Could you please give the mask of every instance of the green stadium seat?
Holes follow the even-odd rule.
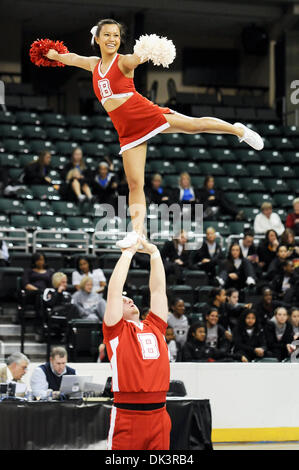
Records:
[[[236,152],[237,159],[238,163],[246,164],[247,163],[259,163],[261,162],[261,158],[260,153],[259,153],[252,149],[238,149]]]
[[[109,116],[101,115],[95,115],[90,118],[90,121],[92,125],[92,127],[106,129],[114,129],[113,123],[112,122]]]
[[[53,201],[55,200],[51,201],[51,207],[55,215],[74,216],[80,215],[80,211],[78,207],[75,203],[71,202],[61,201]]]
[[[282,163],[285,161],[282,153],[276,150],[263,150],[261,153],[261,158],[262,162],[269,164]]]
[[[66,221],[65,221],[64,217],[60,216],[50,215],[52,216],[45,215],[43,215],[39,217],[39,224],[42,228],[43,229],[47,230],[48,229],[54,229],[54,228],[58,229],[62,229],[67,227]]]
[[[26,125],[22,127],[23,133],[23,137],[26,139],[36,139],[45,140],[47,137],[46,131],[41,127],[39,126],[30,125]]]
[[[185,147],[185,149],[186,157],[194,161],[208,161],[212,160],[211,154],[210,153],[206,148],[200,147]]]
[[[177,285],[172,285],[168,287],[168,291],[170,296],[170,305],[172,300],[173,299],[179,297],[179,298],[184,300],[184,302],[187,302],[193,304],[194,298],[194,294],[193,289],[191,286],[179,284]]]
[[[233,221],[232,222],[228,222],[228,223],[230,234],[233,234],[240,235],[244,233],[244,230],[252,228],[251,224],[249,222]]]
[[[83,230],[89,232],[94,232],[95,227],[95,223],[89,217],[85,217],[75,216],[77,217],[68,216],[66,220],[67,227],[71,229],[72,230]]]
[[[65,119],[68,126],[73,127],[77,127],[82,128],[91,127],[92,125],[92,123],[89,117],[85,115],[77,115],[71,114],[73,115],[69,115],[65,116]]]
[[[241,189],[239,181],[232,177],[227,177],[224,176],[220,177],[215,177],[214,179],[216,188],[218,188],[222,190],[223,191],[238,191]]]
[[[41,123],[41,119],[39,114],[35,112],[21,111],[17,111],[15,114],[16,121],[21,124],[30,125],[34,125],[39,126]]]
[[[184,276],[186,285],[190,286],[194,288],[199,287],[197,286],[207,285],[209,284],[209,280],[207,275],[205,271],[199,270],[184,270]]]
[[[229,235],[229,228],[227,224],[225,222],[221,221],[204,221],[203,224],[203,229],[204,233],[206,231],[208,227],[212,227],[216,230],[215,231],[224,236]]]
[[[14,184],[20,184],[20,178],[22,177],[23,173],[23,168],[9,168],[8,172],[9,176]],[[0,156],[0,160],[1,162],[1,158]]]
[[[70,128],[69,131],[70,139],[74,141],[83,142],[90,142],[92,137],[90,131],[86,128]]]
[[[120,147],[119,143],[115,143],[107,145],[107,154],[114,156],[118,156],[120,151]]]
[[[248,150],[248,144],[247,144],[244,142],[239,142],[239,140],[237,136],[227,134],[225,137],[227,142],[227,143],[226,147],[234,150],[237,149],[244,149]]]
[[[6,152],[11,153],[27,153],[30,151],[31,147],[28,143],[21,139],[3,139],[3,145]]]
[[[220,163],[223,162],[234,162],[237,160],[237,156],[229,149],[215,148],[217,149],[210,149],[210,153],[213,160]]]
[[[56,143],[55,141],[56,153],[56,154],[67,155],[71,155],[73,151],[77,146],[78,148],[78,144],[77,142],[67,141],[57,141]]]
[[[150,139],[149,140],[150,144],[157,145],[162,145],[162,138],[161,134],[157,134]]]
[[[292,193],[297,194],[299,194],[299,191],[298,178],[294,179],[289,179],[288,182],[288,186],[292,192]]]
[[[273,175],[279,177],[283,179],[286,178],[295,178],[296,176],[295,172],[294,171],[290,166],[284,165],[278,165],[271,167]]]
[[[88,170],[95,171],[97,169],[99,162],[99,160],[92,157],[85,157],[85,162],[88,169]]]
[[[260,209],[255,207],[242,207],[242,209],[244,213],[245,219],[250,222],[254,220],[256,216],[260,211]]]
[[[0,138],[7,138],[7,139],[11,138],[16,139],[20,139],[23,137],[23,133],[21,128],[17,125],[13,124],[1,124],[0,127]]]
[[[224,168],[225,167],[220,166],[218,163],[200,162],[200,172],[204,175],[223,176],[226,174]]]
[[[35,198],[43,200],[60,200],[60,196],[58,191],[52,186],[48,185],[32,185],[31,188],[32,193]]]
[[[281,136],[281,130],[280,126],[276,125],[276,124],[258,123],[256,125],[258,133],[263,136]]]
[[[51,168],[55,169],[56,170],[63,170],[65,166],[69,161],[69,157],[63,156],[53,155],[51,158],[51,162],[50,164]]]
[[[127,281],[129,285],[132,285],[138,288],[144,285],[149,283],[149,271],[145,269],[130,269],[128,273]]]
[[[205,315],[210,311],[211,307],[207,302],[195,302],[193,306],[193,313],[195,313],[200,314],[203,319]]]
[[[262,181],[258,178],[242,178],[238,181],[240,181],[240,185],[243,191],[248,192],[246,191],[250,192],[252,191],[259,192],[266,191],[265,187]]]
[[[54,213],[51,207],[47,201],[35,200],[27,200],[25,201],[24,202],[24,208],[27,212],[28,214],[39,215],[53,215]]]
[[[204,321],[204,317],[202,313],[201,313],[192,312],[187,315],[188,322],[190,326],[195,323],[200,321]]]
[[[0,217],[0,229],[1,227],[5,228],[10,227],[10,224],[9,217],[10,216],[1,214]]]
[[[234,192],[228,192],[227,191],[226,196],[230,201],[238,206],[247,206],[251,204],[251,202],[249,198],[246,193],[240,192],[232,193]]]
[[[295,197],[291,194],[274,194],[273,199],[277,207],[289,209],[292,207],[292,203]]]
[[[162,175],[176,173],[176,167],[170,162],[166,160],[155,160],[148,163],[147,166],[150,172],[159,173],[164,174]]]
[[[24,167],[34,161],[37,161],[38,159],[38,155],[28,154],[22,154],[18,156],[18,158],[20,163],[20,167]]]
[[[107,155],[109,153],[106,145],[99,143],[94,143],[88,142],[90,143],[83,143],[82,146],[83,153],[88,155],[90,156],[99,157],[103,157]]]
[[[42,150],[46,150],[52,154],[50,155],[57,153],[56,145],[50,141],[46,140],[31,140],[29,146],[30,144],[30,152],[36,153],[39,154]]]
[[[52,184],[59,184],[59,186],[62,182],[62,178],[59,172],[55,170],[51,169],[50,170],[48,176],[49,176],[52,182]]]
[[[267,191],[269,191],[272,193],[280,192],[284,192],[284,193],[288,192],[288,187],[285,181],[281,179],[272,178],[270,179],[265,179],[264,181],[264,185]]]
[[[154,145],[148,145],[147,148],[147,158],[153,159],[156,158],[162,158],[162,155],[159,147]]]
[[[192,177],[191,181],[192,185],[196,188],[202,188],[204,183],[204,176],[202,176],[192,175]]]
[[[116,132],[110,129],[91,129],[90,132],[91,136],[91,140],[98,143],[109,143],[118,142],[118,136]]]
[[[190,162],[186,160],[184,161],[178,161],[174,163],[176,171],[177,173],[187,172],[191,175],[196,174],[200,174],[201,172],[199,166],[199,164],[197,164],[194,162]]]
[[[105,253],[105,255],[101,256],[100,255],[99,263],[102,269],[107,269],[105,268],[114,269],[115,266],[121,255],[120,253]]]
[[[275,212],[279,215],[283,223],[285,223],[286,217],[287,217],[287,213],[286,209],[282,208],[275,208]]]
[[[205,285],[195,288],[195,298],[198,300],[196,301],[202,303],[209,302],[211,294],[211,291],[215,288],[211,285]]]
[[[183,134],[183,136],[184,142],[186,146],[191,146],[204,147],[208,145],[208,144],[205,138],[202,134]]]
[[[51,127],[46,127],[45,130],[47,137],[47,139],[54,141],[68,141],[70,138],[69,132],[65,127],[61,127],[53,126]]]
[[[291,140],[293,147],[298,150],[299,148],[299,138],[297,137],[298,138],[293,137]]]
[[[16,121],[16,119],[15,114],[9,111],[4,111],[6,112],[0,111],[0,123],[14,124]]]
[[[281,130],[282,134],[286,137],[293,137],[298,138],[299,136],[299,127],[293,126],[282,126]]]
[[[256,178],[262,177],[263,178],[268,177],[272,177],[273,176],[269,167],[270,166],[268,166],[264,164],[254,164],[250,165],[250,164],[246,166],[249,175]]]
[[[170,159],[178,159],[182,160],[186,158],[185,152],[183,147],[175,146],[168,146],[162,145],[160,149],[162,154],[163,159],[164,158]]]
[[[178,133],[162,133],[161,135],[162,141],[162,145],[180,146],[185,144],[185,141],[183,135]]]
[[[260,208],[263,202],[269,202],[273,203],[273,200],[271,195],[266,193],[251,193],[249,196],[251,203],[250,205],[253,205],[259,208]]]
[[[41,115],[42,124],[45,126],[55,126],[62,127],[66,126],[66,121],[65,117],[61,114],[57,113],[43,113],[45,114]]]
[[[271,140],[271,141],[276,149],[281,150],[291,150],[294,148],[292,143],[290,139],[287,137],[273,137]]]
[[[19,168],[20,167],[20,163],[19,158],[18,158],[14,155],[10,153],[4,153],[0,154],[0,165],[3,167],[15,168]]]
[[[243,177],[249,176],[247,169],[243,164],[239,163],[234,164],[230,163],[225,163],[224,165],[223,163],[223,168],[227,176],[228,175],[234,177],[238,177],[245,176]]]
[[[34,215],[11,215],[10,220],[10,224],[12,228],[18,228],[31,229],[35,229],[39,227],[39,223]]]
[[[22,202],[17,199],[1,198],[0,199],[0,213],[11,214],[24,214],[27,212],[26,211]]]
[[[23,185],[22,186],[22,190],[18,190],[18,198],[21,199],[25,200],[26,199],[33,199],[34,197],[32,191],[29,186]]]
[[[205,134],[205,136],[204,137],[210,147],[219,147],[223,148],[225,147],[229,147],[229,143],[226,137],[226,136],[214,134]]]

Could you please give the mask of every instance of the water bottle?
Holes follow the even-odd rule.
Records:
[[[53,399],[53,391],[52,389],[48,389],[47,391],[46,400],[48,401],[52,401]]]
[[[34,401],[34,396],[32,390],[28,390],[25,395],[25,397],[27,400],[28,401]]]

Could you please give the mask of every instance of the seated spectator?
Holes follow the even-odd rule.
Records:
[[[232,336],[229,330],[229,324],[228,313],[226,307],[226,292],[224,288],[220,287],[216,287],[211,290],[210,295],[210,300],[209,305],[210,303],[211,308],[216,308],[218,312],[219,316],[219,324],[220,324],[225,328],[226,332],[226,338],[231,341],[232,337]]]
[[[68,200],[75,201],[83,202],[86,198],[90,201],[94,200],[90,189],[88,173],[81,148],[78,147],[73,150],[71,157],[71,161],[64,167],[63,176],[65,180],[65,184],[63,188],[63,197]]]
[[[80,283],[84,276],[87,276],[93,279],[93,287],[92,292],[95,293],[100,294],[101,297],[103,297],[103,293],[107,284],[106,282],[106,278],[102,269],[98,268],[93,270],[92,262],[85,256],[79,256],[76,261],[76,270],[72,274],[72,284],[78,291],[80,288]]]
[[[67,291],[67,277],[64,273],[60,272],[55,272],[52,277],[52,284],[53,288],[49,288],[44,291],[43,298],[44,303],[46,307],[52,309],[51,316],[60,315],[65,317],[69,320],[82,317],[82,313],[78,306],[73,303],[72,295]],[[60,334],[63,332],[59,332]]]
[[[49,168],[51,161],[51,154],[48,150],[44,150],[40,152],[38,159],[33,161],[25,166],[24,173],[24,178],[23,180],[25,184],[29,185],[52,185],[51,177],[50,179],[49,174]],[[59,187],[57,185],[57,190]]]
[[[231,331],[235,328],[241,315],[244,311],[245,309],[249,309],[253,308],[251,303],[246,304],[242,303],[239,303],[239,292],[236,288],[231,288],[226,291],[227,302],[226,305],[226,310],[228,318],[228,324]]]
[[[288,214],[286,219],[286,223],[285,226],[293,230],[296,236],[298,236],[299,234],[299,198],[295,198],[293,201],[293,207],[294,211]]]
[[[172,327],[175,335],[176,341],[182,347],[186,340],[189,326],[187,318],[185,314],[185,304],[184,300],[177,297],[172,301],[171,306],[171,311],[168,316],[168,321],[167,319],[168,326]]]
[[[206,343],[206,327],[204,322],[196,322],[191,325],[188,331],[188,335],[185,343],[182,348],[182,362],[208,362],[210,358],[211,354],[211,349]]]
[[[208,174],[205,178],[203,187],[198,193],[198,198],[200,203],[203,204],[203,215],[204,219],[212,219],[219,211],[221,215],[230,215],[236,219],[236,220],[240,220],[244,218],[244,212],[239,210],[233,202],[227,200],[223,191],[215,188],[215,184],[214,177]]]
[[[243,239],[239,240],[239,244],[244,258],[246,258],[252,265],[254,269],[256,275],[260,276],[261,272],[261,269],[259,265],[259,257],[257,253],[257,249],[254,243],[254,233],[251,229],[246,229],[245,231],[244,229],[244,234]]]
[[[273,259],[275,259],[277,251],[279,245],[279,241],[278,236],[275,230],[270,229],[266,232],[264,240],[261,240],[259,244],[257,249],[257,253],[259,258],[259,265],[265,273],[267,271],[270,264]]]
[[[179,180],[179,187],[174,189],[172,193],[173,202],[177,203],[186,204],[190,203],[191,204],[198,202],[198,194],[197,190],[193,187],[190,175],[186,172],[181,172]]]
[[[289,304],[292,304],[293,298],[296,297],[296,292],[299,288],[299,276],[295,272],[293,261],[290,259],[288,259],[283,262],[282,267],[282,271],[277,274],[273,279],[271,285],[273,290],[276,294],[278,298]]]
[[[189,265],[189,269],[194,270],[204,270],[207,274],[210,280],[213,281],[216,275],[216,268],[219,264],[220,260],[222,260],[224,256],[219,242],[216,242],[216,230],[212,227],[208,227],[206,230],[206,239],[198,250],[192,250],[190,253]]]
[[[265,331],[267,346],[269,353],[272,357],[276,357],[280,362],[289,357],[294,350],[291,345],[293,338],[293,330],[292,326],[288,321],[288,317],[287,310],[283,307],[277,307],[274,313],[274,317],[266,323],[265,327]]]
[[[52,287],[52,281],[53,269],[48,269],[46,262],[46,256],[42,253],[33,253],[31,261],[31,268],[25,269],[22,278],[22,285],[25,292],[25,305],[34,305],[35,311],[36,311],[35,328],[36,338],[38,341],[43,339],[42,325],[43,321],[41,307],[41,297],[46,288]]]
[[[73,303],[79,307],[81,313],[81,317],[91,320],[99,319],[102,323],[106,307],[106,302],[101,296],[101,295],[92,291],[93,287],[93,282],[92,278],[88,276],[84,276],[81,281],[79,290],[73,294],[72,299],[73,299]]]
[[[245,258],[243,256],[240,246],[237,242],[233,242],[229,248],[228,255],[226,259],[222,264],[217,280],[218,280],[220,285],[226,288],[233,287],[239,291],[247,286],[253,286],[256,284],[255,277],[255,273],[252,264]]]
[[[176,342],[174,331],[172,327],[168,326],[166,330],[165,337],[168,348],[170,360],[170,362],[178,362],[180,359],[180,353],[181,351],[180,344]]]
[[[262,298],[254,304],[253,309],[256,312],[258,321],[259,324],[264,327],[267,321],[273,317],[275,309],[280,306],[284,306],[289,309],[289,305],[286,305],[283,301],[273,300],[273,293],[270,287],[264,287],[262,291]]]
[[[218,323],[219,319],[218,309],[213,308],[205,315],[206,323],[206,343],[211,349],[211,357],[215,360],[227,360],[227,361],[231,360],[230,353],[230,349],[231,345],[226,336],[226,332],[224,327]]]
[[[8,247],[7,243],[3,240],[0,240],[0,267],[5,267],[9,266],[9,254]]]
[[[54,347],[50,352],[50,361],[36,367],[31,377],[30,385],[34,396],[42,399],[46,397],[49,389],[53,390],[53,398],[56,399],[63,398],[60,393],[60,387],[63,375],[76,375],[76,370],[67,366],[67,352],[65,348],[61,347]]]
[[[267,345],[263,328],[259,326],[257,319],[256,313],[252,310],[248,310],[242,314],[238,321],[237,325],[233,331],[234,352],[246,357],[247,361],[250,362],[256,359],[260,359],[264,357],[267,349]]]
[[[284,225],[283,225],[279,215],[272,210],[272,204],[269,202],[263,202],[261,206],[261,212],[257,214],[254,220],[254,230],[255,234],[265,234],[269,229],[275,230],[279,237],[281,236],[285,229]]]
[[[293,329],[293,339],[294,341],[298,339],[299,339],[299,309],[298,307],[294,307],[290,309],[289,322],[291,325]]]
[[[167,204],[171,204],[172,202],[171,191],[163,187],[163,181],[162,177],[158,172],[151,177],[150,185],[145,186],[145,192],[146,200],[148,204],[154,203],[159,205],[164,203]]]
[[[10,355],[6,360],[6,366],[0,368],[0,383],[10,383],[12,382],[23,383],[22,378],[25,374],[28,368],[30,362],[27,356],[20,352],[17,352]],[[16,394],[16,396],[23,397],[24,393]]]
[[[161,256],[163,261],[168,284],[172,284],[175,282],[180,283],[184,281],[183,272],[184,268],[187,268],[189,263],[189,251],[184,248],[188,240],[186,232],[183,230],[181,230],[179,236],[174,236],[173,240],[165,242],[161,250]]]
[[[276,256],[271,262],[266,273],[265,277],[269,280],[273,280],[276,275],[282,274],[284,273],[283,266],[289,255],[288,250],[286,245],[279,245],[278,249],[277,250]]]
[[[299,253],[299,248],[298,243],[296,243],[294,231],[290,228],[286,228],[281,237],[280,244],[286,246],[288,250],[288,256],[289,258],[293,258],[298,257]]]
[[[109,172],[109,166],[107,162],[103,161],[98,164],[98,170],[94,176],[92,185],[93,193],[97,199],[98,202],[103,204],[106,203],[112,204],[116,208],[117,190],[118,184],[115,175],[111,172]]]

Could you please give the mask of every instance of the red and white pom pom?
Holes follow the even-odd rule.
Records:
[[[134,52],[142,61],[146,59],[152,61],[154,65],[161,66],[168,68],[169,66],[174,60],[176,56],[176,49],[172,41],[164,37],[160,37],[155,34],[141,36],[136,42],[134,48]]]
[[[49,49],[55,49],[58,53],[62,54],[69,53],[67,48],[62,41],[55,41],[48,39],[38,39],[32,43],[29,52],[30,58],[33,63],[38,66],[55,67],[60,66],[58,67],[63,67],[66,65],[61,62],[49,59],[44,55],[48,53]]]

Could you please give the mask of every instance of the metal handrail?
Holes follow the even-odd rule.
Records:
[[[87,232],[80,230],[62,230],[57,229],[53,230],[37,230],[33,232],[32,244],[34,253],[38,247],[38,250],[42,249],[46,251],[65,251],[80,252],[84,251],[88,255],[89,247],[89,235]],[[58,234],[62,235],[71,234],[76,234],[85,235],[85,239],[79,238],[70,239],[66,237],[64,238],[58,239],[50,235],[56,235]],[[41,234],[49,234],[49,238],[41,238],[37,237]],[[60,245],[60,246],[51,246],[43,245],[47,243],[56,244]],[[77,244],[83,247],[69,246],[71,244]],[[66,245],[61,247],[61,243],[62,244]],[[37,247],[37,244],[42,245]]]
[[[25,253],[29,253],[29,236],[28,232],[24,229],[1,227],[0,228],[0,240],[3,240],[8,242],[8,249],[9,248],[15,250],[15,251],[20,250],[20,251],[24,249]],[[24,234],[24,236],[22,237],[13,237],[2,235],[5,231],[7,233],[15,232]],[[25,243],[24,245],[20,245],[12,246],[9,242],[18,241],[24,241],[25,239]]]

